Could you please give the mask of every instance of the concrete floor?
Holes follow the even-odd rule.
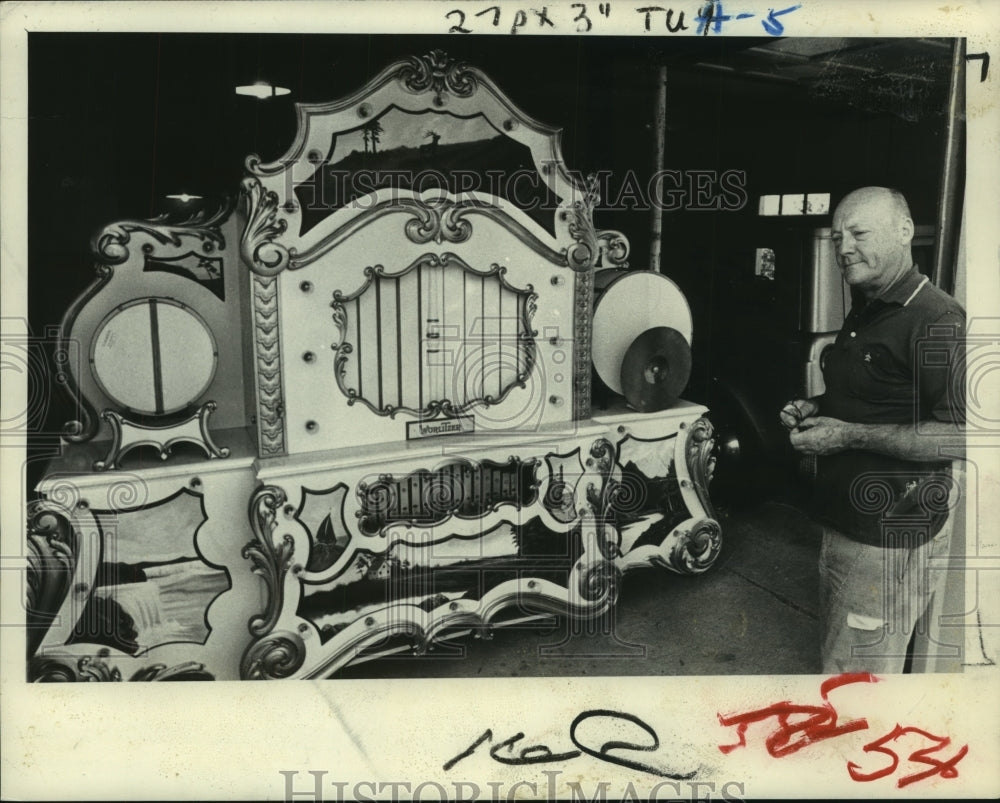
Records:
[[[466,637],[437,647],[423,656],[390,656],[348,667],[338,675],[353,678],[673,675],[792,674],[819,672],[817,608],[817,566],[820,534],[801,511],[782,503],[769,502],[749,511],[740,512],[722,519],[724,548],[714,567],[701,576],[687,577],[652,568],[627,574],[615,609],[598,633],[580,632],[586,624],[560,620],[542,628],[538,624],[497,629],[491,640]]]

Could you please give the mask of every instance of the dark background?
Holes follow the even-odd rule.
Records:
[[[865,71],[821,67],[807,79],[791,78],[776,65],[770,73],[746,69],[745,51],[774,39],[401,36],[33,33],[29,35],[29,318],[32,334],[43,336],[94,278],[90,239],[110,222],[180,211],[165,195],[185,192],[204,196],[212,209],[223,195],[236,196],[248,153],[271,161],[284,153],[295,135],[295,102],[324,102],[354,92],[393,60],[438,48],[485,71],[527,115],[563,129],[563,155],[569,168],[583,173],[610,169],[614,191],[628,169],[645,179],[653,172],[653,110],[658,67],[668,66],[666,169],[745,171],[748,203],[739,211],[676,210],[663,213],[662,270],[683,289],[694,315],[693,372],[685,397],[712,403],[716,378],[749,390],[764,407],[794,395],[802,344],[797,338],[802,261],[811,228],[828,224],[828,218],[767,219],[757,216],[759,195],[789,192],[831,192],[833,204],[851,188],[871,184],[895,186],[909,198],[917,224],[934,223],[943,146],[944,113],[950,56],[948,41],[927,42],[902,70],[887,64],[881,77],[877,60],[866,55]],[[649,213],[645,209],[597,210],[595,226],[622,230],[632,243],[631,266],[644,269],[649,261]],[[263,101],[234,94],[234,86],[260,79],[290,88],[292,94]],[[754,279],[754,249],[765,246],[777,248],[777,282]],[[44,429],[52,433],[69,415],[65,402],[53,398]],[[866,54],[881,40],[855,40]]]

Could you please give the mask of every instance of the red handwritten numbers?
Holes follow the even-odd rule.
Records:
[[[932,768],[897,779],[896,787],[900,788],[939,774],[944,778],[954,779],[959,775],[955,765],[968,753],[968,745],[963,746],[951,759],[943,761],[930,757],[930,754],[945,749],[951,742],[951,738],[936,736],[916,727],[901,727],[898,723],[893,730],[884,736],[864,746],[865,753],[874,752],[883,753],[891,758],[887,766],[870,773],[862,773],[858,764],[854,762],[848,762],[848,772],[853,780],[861,782],[873,781],[891,774],[896,770],[899,764],[899,758],[895,751],[886,747],[885,744],[907,734],[917,734],[934,743],[932,746],[911,752],[907,759],[912,762],[928,765]]]
[[[880,679],[869,673],[848,673],[827,679],[820,687],[822,705],[803,705],[784,701],[744,713],[719,716],[720,723],[725,727],[736,726],[738,742],[718,746],[725,755],[745,745],[748,726],[774,718],[777,726],[765,739],[766,750],[773,758],[782,758],[814,743],[868,728],[868,720],[863,718],[840,723],[835,709],[828,698],[830,692],[843,686],[856,683],[875,683]],[[907,761],[925,765],[930,768],[898,778],[896,785],[901,788],[936,775],[949,779],[958,778],[957,764],[968,753],[968,745],[963,746],[951,758],[942,760],[931,755],[944,750],[951,744],[951,738],[938,736],[916,727],[896,725],[893,730],[863,747],[864,753],[881,753],[889,758],[888,764],[869,772],[862,771],[860,765],[852,761],[847,763],[848,774],[856,782],[868,782],[889,776],[898,770],[900,759],[895,750],[885,745],[902,737],[915,734],[931,742],[930,746],[910,751]]]

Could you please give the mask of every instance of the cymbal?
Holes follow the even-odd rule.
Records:
[[[614,393],[623,394],[620,377],[624,354],[636,337],[654,327],[667,326],[676,329],[690,344],[692,332],[692,316],[684,295],[673,281],[659,273],[648,271],[628,271],[614,278],[596,300],[593,319],[592,360],[599,377]]]
[[[635,338],[625,353],[620,374],[621,383],[626,400],[636,410],[642,412],[655,412],[672,406],[678,399],[689,381],[692,363],[690,344],[680,332],[670,327],[655,327],[644,332]]]

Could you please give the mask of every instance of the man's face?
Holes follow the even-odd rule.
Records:
[[[910,242],[912,235],[912,222],[901,216],[888,194],[860,191],[848,196],[837,208],[833,217],[832,236],[838,262],[848,284],[859,289],[869,298],[876,296],[911,266]]]

